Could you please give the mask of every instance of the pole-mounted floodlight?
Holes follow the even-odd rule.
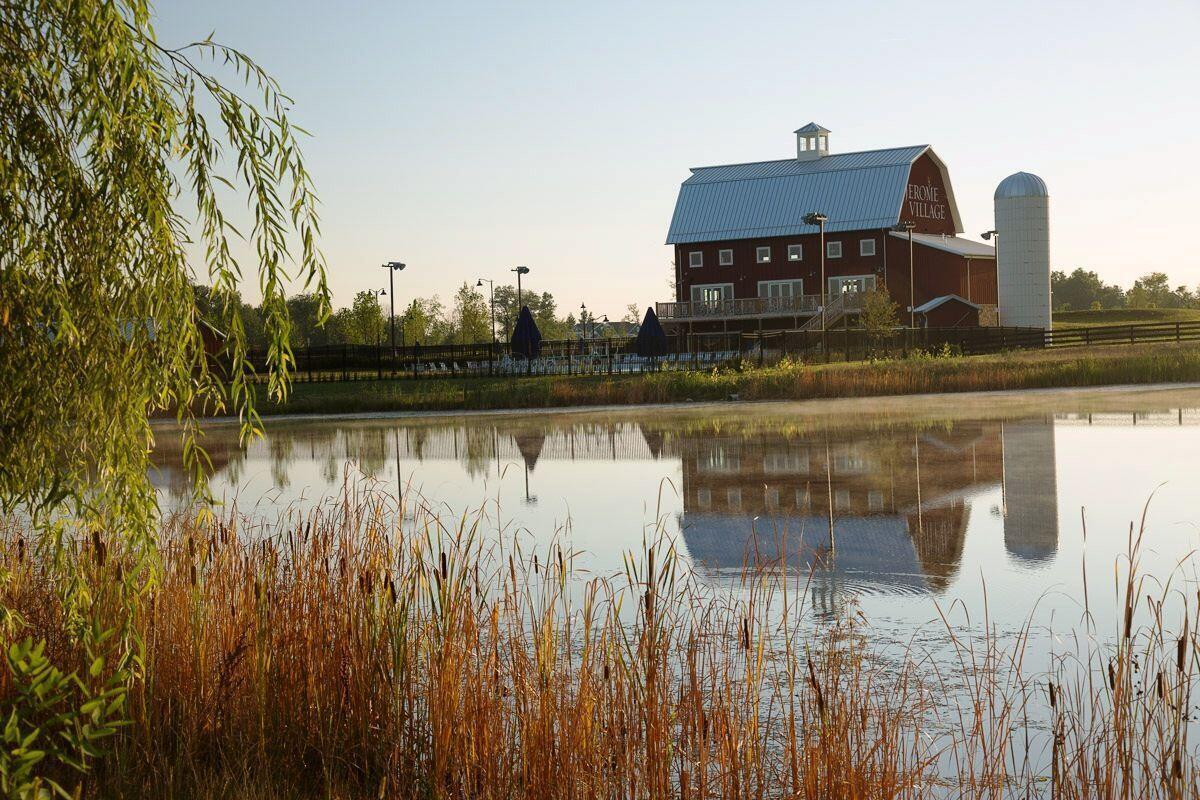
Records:
[[[492,332],[492,342],[495,343],[496,339],[494,288],[494,281],[491,279],[486,279],[489,285],[490,293],[491,326]],[[482,287],[485,279],[479,278],[475,287]]]
[[[522,305],[521,276],[530,272],[530,269],[526,266],[518,266],[509,270],[517,274],[518,292],[518,313]]]
[[[915,227],[915,223],[906,220],[900,222],[893,227],[894,231],[907,233],[909,248],[909,291],[910,328],[915,328],[915,308],[914,285],[914,254],[912,233]]]
[[[821,212],[811,212],[802,217],[806,225],[815,225],[819,227],[820,270],[821,274],[820,279],[821,290],[820,294],[821,302],[821,311],[823,342],[824,348],[824,333],[826,329],[826,277],[825,260],[826,256],[825,235],[825,226],[828,220],[827,215]]]
[[[407,264],[396,261],[390,261],[381,265],[381,268],[388,269],[389,273],[390,322],[390,330],[391,347],[394,357],[396,346],[394,303],[394,274],[398,271],[404,270]]]
[[[994,237],[998,237],[998,231],[994,230],[990,230],[982,233],[981,236],[985,241],[990,240]]]

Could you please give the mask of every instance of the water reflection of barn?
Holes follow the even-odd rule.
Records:
[[[684,508],[680,524],[690,553],[708,569],[739,569],[749,558],[776,559],[786,554],[793,564],[806,569],[821,556],[840,573],[876,585],[940,589],[948,584],[961,562],[971,494],[999,483],[1002,477],[1001,423],[967,422],[933,430],[828,431],[813,434],[724,436],[711,432],[684,438],[679,444],[683,476]],[[832,516],[837,553],[830,556],[829,520]]]
[[[339,477],[344,462],[353,461],[364,474],[375,475],[392,459],[399,476],[402,462],[455,459],[472,475],[522,463],[529,474],[545,461],[597,461],[678,460],[682,476],[683,509],[680,520],[686,544],[697,560],[712,570],[740,570],[748,556],[772,560],[786,553],[792,565],[812,565],[829,545],[829,517],[839,552],[833,568],[872,584],[939,590],[950,584],[961,562],[973,495],[1003,487],[1004,546],[1023,565],[1045,561],[1055,554],[1058,533],[1053,420],[962,421],[936,426],[803,430],[794,417],[676,418],[665,416],[647,421],[582,421],[569,417],[507,418],[402,425],[390,420],[345,422],[326,425],[274,423],[264,448],[275,484],[286,487],[293,458],[323,464],[322,475],[330,482]],[[155,486],[177,494],[185,490],[177,438],[163,433],[153,454]],[[235,426],[214,429],[206,440],[216,473],[227,472],[232,484],[247,453],[238,446]]]

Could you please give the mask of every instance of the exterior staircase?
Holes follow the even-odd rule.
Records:
[[[803,331],[821,331],[823,320],[826,329],[831,328],[844,317],[847,310],[846,294],[840,294],[825,305],[824,321],[822,315],[819,311],[807,320],[798,330]]]

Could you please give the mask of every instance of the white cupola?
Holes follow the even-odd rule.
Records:
[[[829,130],[811,121],[795,131],[797,139],[797,159],[801,161],[816,160],[828,154],[829,150],[828,146]]]

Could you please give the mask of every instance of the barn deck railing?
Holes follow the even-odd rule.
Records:
[[[820,295],[805,295],[798,297],[742,298],[714,301],[681,302],[677,301],[656,302],[656,313],[661,320],[708,319],[767,316],[807,316],[817,313],[820,307]]]

